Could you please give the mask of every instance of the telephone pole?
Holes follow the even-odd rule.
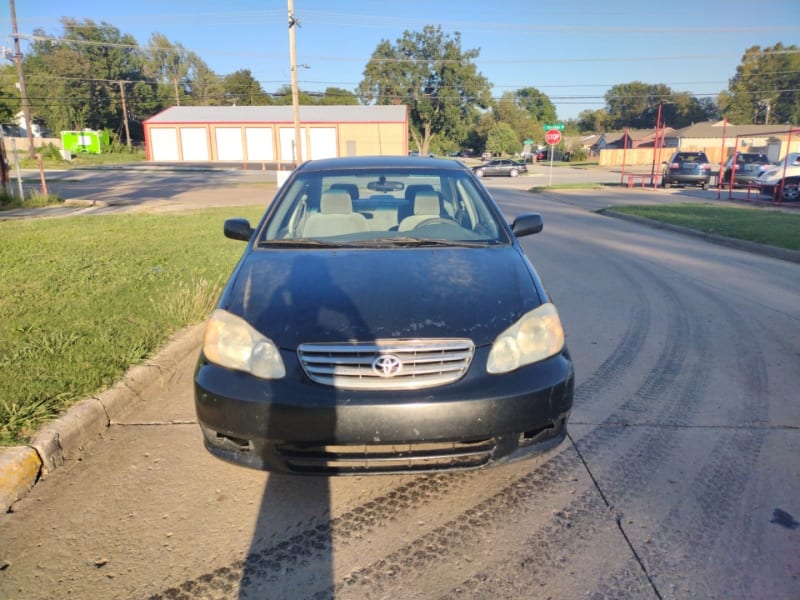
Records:
[[[130,150],[131,146],[131,141],[128,120],[125,91],[124,87],[125,81],[119,81],[118,83],[120,88],[122,106],[124,129],[125,129],[127,146]]]
[[[19,87],[28,143],[28,150],[30,158],[35,158],[35,150],[33,140],[31,116],[29,100],[27,95],[23,70],[22,61],[15,8],[15,0],[10,0],[10,8],[15,51],[14,58],[17,67]]]
[[[300,26],[294,15],[293,0],[288,0],[289,39],[290,45],[291,79],[293,113],[295,134],[295,162],[297,167],[302,161],[302,154],[301,135],[299,113],[299,99],[297,79],[297,68],[295,44],[295,26]]]

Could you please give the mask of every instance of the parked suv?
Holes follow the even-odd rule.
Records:
[[[757,178],[754,183],[759,186],[760,194],[774,200],[778,199],[778,195],[781,194],[780,199],[784,201],[796,201],[800,199],[800,152],[793,152],[772,165]]]
[[[762,153],[754,153],[740,152],[729,158],[724,167],[722,177],[722,185],[745,186],[752,184],[757,179],[760,174],[770,166],[770,162],[766,154]]]
[[[684,184],[699,185],[702,189],[706,189],[710,180],[711,168],[708,158],[704,152],[675,152],[671,157],[667,163],[664,163],[662,173],[662,186],[669,187],[673,184]]]

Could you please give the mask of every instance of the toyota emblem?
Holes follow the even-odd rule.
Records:
[[[387,378],[395,376],[401,372],[403,365],[402,361],[396,355],[386,354],[377,357],[372,363],[372,368],[375,373],[382,377]]]

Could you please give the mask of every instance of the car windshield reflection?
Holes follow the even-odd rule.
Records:
[[[279,196],[258,238],[259,247],[284,246],[297,246],[299,242],[337,246],[412,246],[460,243],[482,245],[511,243],[500,223],[502,218],[488,201],[483,190],[466,171],[422,171],[414,170],[332,172],[312,173],[295,178]]]

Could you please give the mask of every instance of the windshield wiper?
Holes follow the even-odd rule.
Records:
[[[258,247],[264,247],[277,246],[293,248],[294,247],[300,248],[305,247],[318,247],[322,248],[327,247],[346,247],[352,245],[348,242],[340,242],[326,241],[315,239],[310,239],[300,238],[298,239],[284,239],[262,240],[258,243]]]

